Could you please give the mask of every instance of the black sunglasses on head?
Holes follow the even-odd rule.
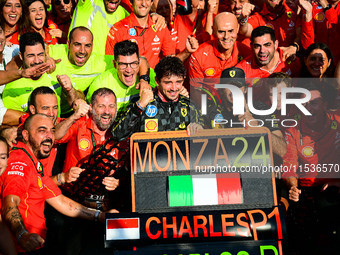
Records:
[[[55,5],[59,6],[61,4],[61,0],[55,0]],[[70,2],[70,0],[63,0],[64,4],[69,4]]]

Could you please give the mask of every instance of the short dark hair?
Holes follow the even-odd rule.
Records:
[[[172,75],[174,75],[180,77],[185,78],[186,74],[186,69],[182,61],[177,57],[171,56],[167,56],[160,60],[158,64],[156,66],[154,70],[155,71],[157,80],[160,81],[164,76],[168,77]]]
[[[73,33],[77,30],[79,30],[83,32],[88,32],[90,33],[92,37],[92,42],[93,40],[93,34],[91,30],[86,27],[82,26],[80,26],[73,28],[70,32],[68,38],[70,42],[71,42],[71,41],[73,38]]]
[[[269,34],[272,41],[275,42],[276,40],[275,32],[272,28],[265,26],[259,26],[252,31],[251,36],[251,44],[253,44],[255,38],[260,37],[266,34]]]
[[[33,32],[29,32],[20,36],[19,42],[20,50],[20,51],[23,57],[24,55],[26,47],[27,46],[34,46],[40,44],[41,44],[44,50],[45,50],[45,46],[44,41],[42,37],[39,33]]]
[[[114,95],[115,99],[116,97],[115,93],[110,89],[108,88],[100,88],[96,90],[92,95],[91,100],[91,104],[94,105],[96,101],[98,95],[99,96],[110,95]]]
[[[41,86],[33,90],[29,98],[28,105],[34,105],[32,106],[36,107],[36,97],[39,95],[51,94],[56,96],[55,92],[49,87],[45,86]]]
[[[117,61],[120,55],[123,56],[130,56],[136,53],[138,58],[139,58],[139,51],[138,46],[136,43],[129,40],[125,40],[115,44],[114,49],[114,57],[116,61]]]
[[[42,116],[47,118],[50,119],[47,115],[39,113],[36,114],[32,115],[31,115],[26,119],[23,125],[23,130],[25,130],[29,131],[31,126],[31,124],[34,118],[38,116]]]
[[[283,72],[274,72],[276,73],[273,73],[266,79],[266,83],[267,87],[270,91],[271,88],[278,86],[276,85],[282,82],[285,83],[287,87],[292,87],[292,78],[287,74]]]
[[[8,130],[6,129],[14,127],[12,126],[6,126],[6,128],[2,128],[0,131],[0,142],[4,142],[7,148],[7,155],[9,151],[9,146],[7,141],[2,135],[3,131]]]

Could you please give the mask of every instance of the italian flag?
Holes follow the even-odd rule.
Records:
[[[107,219],[106,230],[106,240],[123,240],[140,239],[140,237],[139,218],[121,218],[117,219]]]
[[[223,173],[221,174],[211,174],[189,175],[169,176],[168,178],[169,186],[168,199],[170,207],[181,206],[215,205],[232,204],[239,204],[243,203],[240,178],[239,173]]]

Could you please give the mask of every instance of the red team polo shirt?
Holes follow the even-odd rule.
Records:
[[[162,52],[162,56],[172,55],[175,54],[175,42],[172,41],[169,30],[165,28],[160,31],[156,31],[155,26],[150,16],[148,18],[148,24],[146,28],[142,28],[139,23],[134,13],[131,13],[131,15],[122,20],[118,22],[111,28],[107,37],[106,47],[105,54],[109,55],[113,55],[114,51],[114,45],[118,42],[122,41],[127,40],[135,41],[138,45],[139,49],[139,55],[146,57],[149,63],[150,67],[154,68],[160,59],[160,55]]]
[[[218,42],[216,39],[205,43],[200,46],[197,51],[192,54],[190,59],[188,72],[189,74],[189,78],[220,78],[221,74],[224,69],[232,67],[236,65],[242,57],[250,54],[249,49],[245,46],[236,42],[235,42],[232,54],[227,60],[218,50]],[[199,87],[200,85],[196,83],[192,86]]]
[[[285,133],[285,137],[287,145],[287,152],[283,158],[284,171],[282,177],[287,178],[293,176],[299,178],[299,185],[306,187],[318,185],[326,182],[329,177],[332,178],[339,176],[340,154],[340,110],[336,112],[332,112],[328,114],[327,119],[328,125],[320,132],[313,131],[303,124],[299,123],[297,127],[287,129]],[[318,172],[319,167],[324,167],[321,165],[326,163],[327,173]],[[315,179],[319,177],[323,177],[327,179]],[[332,169],[329,164],[334,164]],[[313,164],[315,167],[315,171],[313,171]]]
[[[287,4],[283,1],[284,10],[283,10],[281,15],[277,16],[276,14],[270,12],[267,8],[266,4],[264,4],[262,11],[253,15],[249,17],[248,23],[252,25],[253,29],[260,26],[265,26],[270,27],[274,29],[276,38],[279,42],[279,46],[283,46],[285,47],[289,46],[294,43],[294,40],[296,36],[296,27],[301,26],[301,18],[297,16],[297,14],[289,8]]]
[[[192,35],[195,28],[195,25],[197,21],[197,18],[192,22],[187,15],[181,15],[177,14],[174,19],[172,27],[171,34],[172,39],[176,44],[176,54],[180,53],[181,52],[186,49],[186,40],[189,35]],[[201,44],[210,40],[210,35],[202,29],[200,31],[196,31],[195,36],[199,43],[200,44]],[[206,23],[206,14],[202,20],[202,28],[204,28]]]
[[[67,155],[64,163],[63,172],[67,171],[72,167],[77,166],[79,167],[84,161],[88,159],[89,155],[93,153],[93,148],[95,147],[97,150],[106,140],[101,140],[101,136],[93,130],[93,122],[92,118],[83,117],[75,122],[68,130],[66,134],[62,139],[58,140],[58,143],[67,143],[66,155]],[[112,136],[111,131],[107,131],[105,139]],[[91,132],[93,135],[94,142],[95,146],[94,147]]]
[[[312,20],[309,22],[302,21],[302,28],[301,43],[303,48],[306,49],[315,42],[322,42],[327,44],[331,50],[334,56],[336,61],[335,66],[340,58],[340,49],[339,45],[340,37],[338,16],[340,15],[340,4],[337,5],[335,9],[333,7],[325,12],[323,11],[322,7],[314,3],[313,2]]]
[[[44,212],[45,200],[51,198],[59,196],[61,194],[60,190],[52,180],[51,178],[45,175],[43,177],[38,173],[37,169],[39,162],[29,148],[23,142],[19,142],[15,147],[24,148],[29,154],[33,160],[21,149],[15,150],[11,150],[9,154],[8,164],[5,172],[1,178],[3,179],[2,188],[2,199],[9,195],[14,195],[19,197],[21,201],[19,206],[19,210],[24,222],[26,229],[31,233],[36,233],[45,239],[46,237],[46,229]],[[23,250],[19,247],[18,247],[19,251]]]
[[[272,72],[262,69],[258,66],[255,60],[255,56],[253,54],[245,59],[239,63],[236,67],[243,69],[250,87],[258,81],[259,80],[255,78],[265,78],[269,76],[271,74],[275,72],[283,72],[288,74],[289,76],[294,77],[299,77],[300,72],[301,64],[298,58],[294,61],[282,61],[283,53],[278,47],[278,50],[280,54],[280,58],[279,62],[276,67]]]

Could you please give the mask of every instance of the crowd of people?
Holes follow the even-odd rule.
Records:
[[[276,174],[278,199],[286,211],[288,242],[285,248],[286,254],[314,254],[335,253],[339,249],[340,175],[340,68],[340,51],[337,42],[340,37],[340,0],[219,0],[187,0],[188,10],[174,0],[0,0],[0,192],[0,254],[112,254],[112,250],[104,248],[102,223],[106,212],[131,212],[129,156],[129,139],[132,133],[185,130],[191,135],[202,129],[240,127],[249,129],[264,125],[269,128],[275,165],[290,170]],[[237,87],[243,100],[250,93],[253,102],[245,101],[242,114],[234,114],[236,103],[241,102],[230,89],[215,87],[219,83]],[[305,93],[286,94],[290,88],[301,88]],[[286,106],[287,100],[303,103]],[[295,125],[282,125],[288,119]],[[257,109],[269,114],[260,115]],[[201,104],[206,96],[207,105]]]

